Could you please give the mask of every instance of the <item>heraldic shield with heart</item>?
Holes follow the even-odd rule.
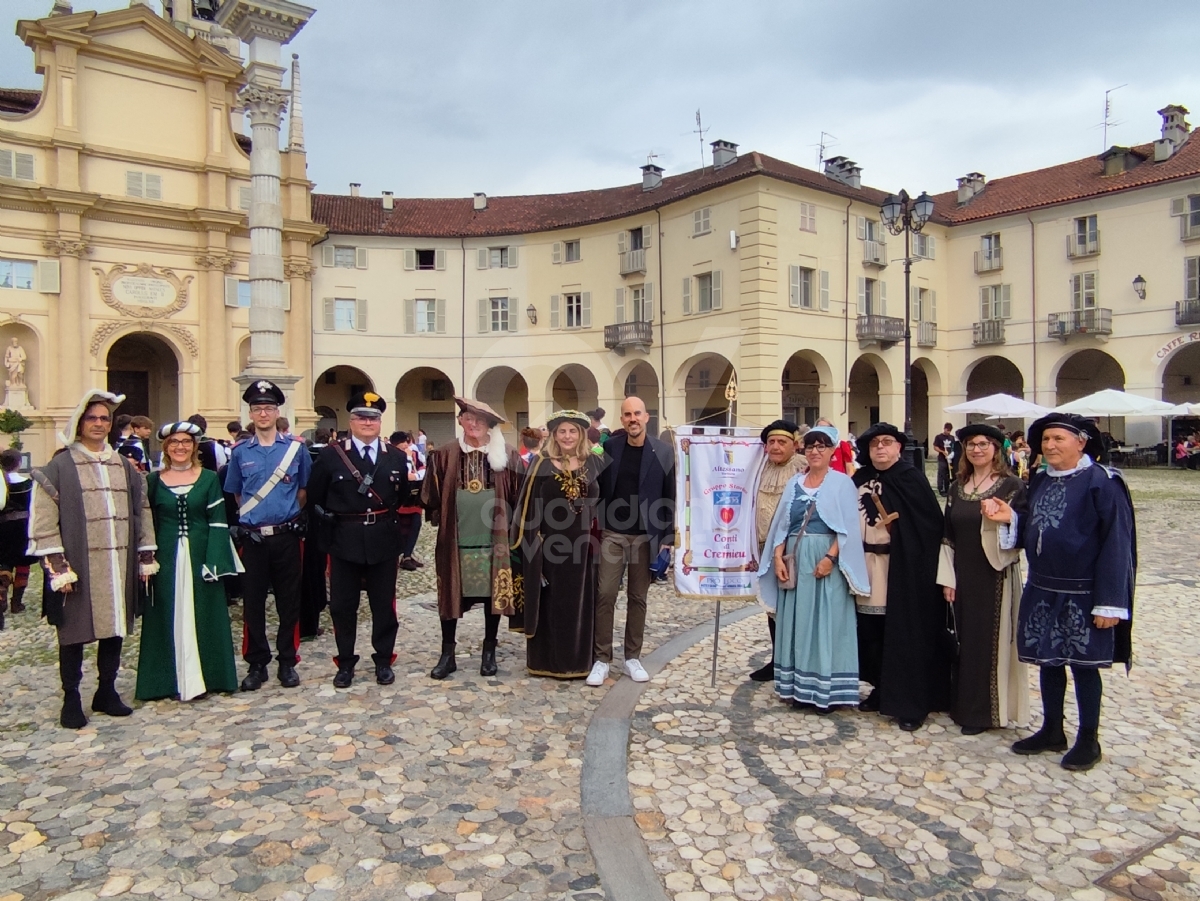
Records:
[[[713,501],[717,520],[723,529],[729,529],[735,527],[740,517],[742,506],[743,491],[739,490],[719,490],[712,493]]]

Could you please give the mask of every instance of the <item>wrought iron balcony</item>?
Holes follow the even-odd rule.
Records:
[[[627,251],[620,254],[620,273],[622,276],[637,273],[645,273],[646,269],[645,254],[645,250],[641,248]]]
[[[630,322],[606,325],[604,331],[605,344],[606,348],[622,355],[630,348],[645,352],[653,343],[653,323],[645,321]]]
[[[973,330],[973,344],[977,346],[1001,344],[1005,343],[1005,319],[988,319],[974,323]]]
[[[974,270],[977,274],[981,273],[1001,270],[1003,267],[1003,259],[1002,248],[996,247],[989,252],[975,251],[974,256]]]
[[[1112,310],[1107,308],[1091,308],[1048,314],[1048,336],[1065,340],[1072,335],[1093,335],[1106,336],[1112,334]]]
[[[922,321],[917,324],[917,343],[919,347],[936,347],[937,343],[937,327],[936,323]]]
[[[903,340],[905,327],[903,318],[891,317],[874,314],[864,314],[857,317],[856,330],[857,339],[862,343],[878,342],[887,345],[894,344]]]
[[[1176,303],[1175,321],[1177,326],[1193,326],[1200,325],[1200,299],[1192,298],[1177,302]]]
[[[1067,236],[1067,256],[1072,259],[1083,258],[1098,255],[1100,251],[1100,234],[1097,230],[1086,235],[1074,234]]]
[[[864,253],[863,262],[864,266],[871,266],[882,269],[886,267],[888,263],[886,243],[881,241],[867,240],[863,242]]]

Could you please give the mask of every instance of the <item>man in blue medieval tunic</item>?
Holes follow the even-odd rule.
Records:
[[[983,501],[983,514],[1001,525],[1002,547],[1024,547],[1030,571],[1020,606],[1017,640],[1020,660],[1039,665],[1044,718],[1040,731],[1012,745],[1018,755],[1067,749],[1063,724],[1067,665],[1072,668],[1079,714],[1077,741],[1060,763],[1068,770],[1088,770],[1102,759],[1098,735],[1102,691],[1101,668],[1110,668],[1114,661],[1130,665],[1133,595],[1136,564],[1136,541],[1133,509],[1129,491],[1119,472],[1096,462],[1102,451],[1102,438],[1094,422],[1069,414],[1053,413],[1035,422],[1029,430],[1030,447],[1040,450],[1049,468],[1031,478],[1028,514],[1017,516],[1007,504],[995,498]]]

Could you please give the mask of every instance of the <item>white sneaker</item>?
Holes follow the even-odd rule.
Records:
[[[651,679],[649,675],[641,664],[639,660],[635,659],[630,659],[625,662],[625,671],[632,680],[636,682],[647,682]]]
[[[603,685],[609,674],[609,664],[598,660],[593,666],[586,680],[586,684],[590,686],[597,687]]]

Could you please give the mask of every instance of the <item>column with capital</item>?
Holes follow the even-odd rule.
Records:
[[[196,256],[196,263],[202,274],[196,296],[203,298],[199,327],[199,342],[202,352],[196,407],[205,414],[220,413],[228,417],[237,415],[237,407],[229,381],[231,337],[227,319],[231,311],[225,306],[225,276],[234,266],[234,257],[219,243],[225,239],[224,234],[209,232],[208,250]]]
[[[90,331],[93,324],[85,294],[86,280],[86,258],[92,249],[81,236],[64,236],[43,242],[47,253],[59,259],[60,281],[57,302],[51,304],[48,334],[55,336],[56,346],[48,349],[47,359],[57,359],[57,377],[50,382],[55,389],[45,392],[51,396],[40,400],[42,408],[56,406],[65,411],[73,408],[82,392],[93,386],[83,384],[91,380],[92,370],[90,359]]]

